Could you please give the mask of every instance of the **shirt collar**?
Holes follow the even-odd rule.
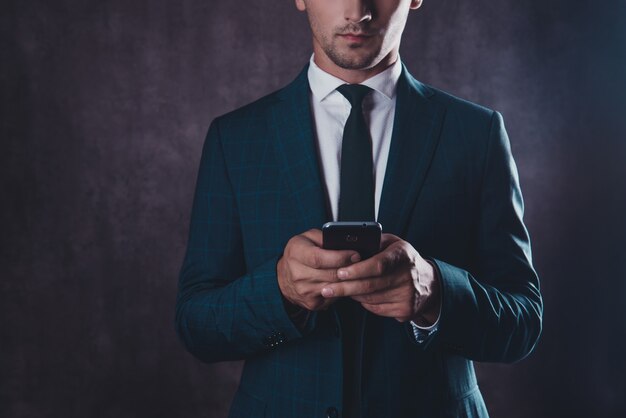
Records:
[[[314,61],[314,54],[311,54],[310,63],[308,70],[308,77],[309,83],[314,99],[320,102],[337,89],[341,85],[348,83],[326,72],[316,65]],[[394,64],[380,73],[363,81],[361,84],[365,85],[380,93],[389,100],[395,99],[397,85],[402,69],[400,57],[399,55]]]

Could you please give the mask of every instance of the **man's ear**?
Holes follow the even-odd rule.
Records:
[[[423,1],[424,0],[411,0],[410,9],[417,9],[422,5]],[[302,0],[298,0],[296,1],[300,1]]]
[[[299,11],[305,11],[306,9],[306,5],[304,0],[295,0],[295,2],[296,6]]]

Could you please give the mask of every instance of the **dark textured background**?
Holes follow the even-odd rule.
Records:
[[[177,276],[186,242],[193,189],[203,139],[212,118],[282,86],[293,79],[310,55],[310,37],[305,16],[296,11],[292,1],[263,2],[142,0],[74,1],[1,1],[1,154],[0,417],[224,417],[239,379],[241,363],[201,364],[185,352],[174,334],[173,321]],[[491,1],[426,0],[424,7],[410,16],[400,53],[418,79],[503,112],[520,172],[535,259],[545,299],[544,334],[534,354],[516,365],[478,364],[479,381],[493,417],[626,416],[626,237],[625,101],[626,9],[624,1],[509,0]]]

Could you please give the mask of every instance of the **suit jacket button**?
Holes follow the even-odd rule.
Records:
[[[336,408],[334,407],[330,407],[326,409],[327,418],[337,418],[338,416],[338,412]]]

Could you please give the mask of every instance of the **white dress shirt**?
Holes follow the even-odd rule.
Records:
[[[340,191],[340,172],[343,131],[351,110],[350,102],[335,88],[348,83],[324,71],[316,65],[312,54],[308,71],[308,79],[311,91],[310,99],[318,153],[332,215],[334,221],[338,220],[338,206]],[[401,62],[399,56],[395,63],[382,72],[371,77],[360,84],[370,87],[373,91],[365,97],[362,104],[365,121],[370,131],[372,142],[373,167],[375,183],[375,215],[378,220],[379,206],[390,146],[396,105],[396,87],[402,71]],[[439,316],[435,323],[428,327],[421,327],[411,321],[416,339],[419,342],[436,330],[439,320]]]

